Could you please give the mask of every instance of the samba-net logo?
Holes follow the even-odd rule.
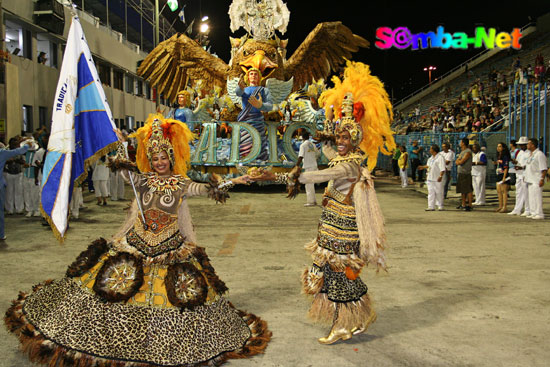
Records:
[[[375,46],[380,49],[387,49],[394,47],[400,49],[406,49],[410,47],[413,50],[431,48],[452,49],[466,49],[471,45],[475,48],[480,48],[484,46],[488,49],[499,48],[504,49],[509,48],[520,49],[521,45],[519,41],[523,35],[518,28],[514,28],[511,33],[503,32],[497,33],[495,28],[489,28],[488,30],[484,27],[476,27],[474,36],[469,36],[464,32],[446,33],[443,26],[439,26],[435,32],[420,33],[414,34],[406,27],[399,27],[394,29],[387,27],[379,27],[376,31],[377,42],[375,40]]]

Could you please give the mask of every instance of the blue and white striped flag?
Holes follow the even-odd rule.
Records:
[[[87,177],[87,167],[96,160],[116,147],[117,137],[113,130],[115,126],[113,122],[112,114],[107,101],[78,17],[74,16],[69,32],[56,92],[53,109],[51,130],[46,158],[43,169],[41,204],[42,213],[49,223],[56,237],[62,242],[68,226],[69,206],[74,183]]]

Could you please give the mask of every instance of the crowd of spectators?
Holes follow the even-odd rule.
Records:
[[[484,78],[474,75],[471,71],[467,74],[471,81],[468,87],[462,89],[454,98],[450,98],[451,92],[450,86],[443,87],[442,92],[445,98],[442,103],[422,109],[420,103],[406,114],[400,111],[396,111],[393,127],[397,134],[408,134],[412,132],[466,132],[497,131],[503,127],[504,117],[508,112],[509,104],[501,98],[507,94],[509,84],[518,86],[523,85],[534,85],[535,98],[539,95],[542,82],[548,80],[550,74],[546,66],[542,54],[537,54],[533,68],[530,64],[522,65],[520,58],[516,58],[508,70],[498,70],[493,67]]]
[[[6,239],[4,233],[4,215],[20,215],[28,218],[41,217],[40,208],[40,187],[42,180],[43,168],[46,158],[49,133],[44,126],[33,133],[15,136],[10,138],[8,146],[0,143],[0,169],[2,173],[0,180],[0,242]],[[107,156],[103,157],[90,168],[88,174],[88,179],[81,184],[75,184],[69,210],[73,219],[79,219],[80,209],[85,208],[82,192],[83,188],[96,195],[98,205],[107,205],[107,199],[113,201],[124,200],[124,182],[119,172],[111,172],[106,165],[108,157],[115,154],[116,150]],[[135,145],[133,139],[129,139],[127,147],[128,153],[131,159],[135,156]],[[42,218],[42,224],[48,226],[46,220]],[[29,148],[22,149],[27,144]]]
[[[406,188],[410,183],[418,182],[422,187],[425,183],[428,188],[428,206],[426,211],[443,210],[444,204],[451,179],[453,164],[457,169],[456,192],[461,194],[461,201],[457,209],[468,211],[472,211],[474,206],[487,206],[485,198],[488,158],[484,149],[477,142],[473,143],[465,136],[460,142],[460,149],[455,154],[449,142],[442,143],[442,150],[435,144],[430,146],[428,155],[416,139],[408,146],[398,144],[392,157],[393,174],[400,177],[402,188]],[[534,219],[544,219],[542,208],[542,189],[545,177],[550,181],[550,170],[548,170],[547,157],[538,147],[538,139],[522,137],[517,143],[514,139],[509,145],[503,142],[498,143],[495,158],[492,162],[496,170],[498,205],[495,212],[528,217]],[[508,211],[508,191],[512,185],[516,185],[516,205],[512,211]],[[408,177],[409,166],[412,177],[411,181]],[[426,171],[426,181],[421,175]]]

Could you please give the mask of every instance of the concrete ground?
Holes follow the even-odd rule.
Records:
[[[230,290],[227,296],[235,306],[257,314],[269,323],[273,338],[264,354],[247,360],[231,360],[227,366],[502,366],[547,366],[550,360],[549,338],[550,334],[550,194],[545,192],[546,221],[539,221],[493,213],[494,205],[465,212],[454,209],[458,202],[455,193],[446,201],[447,211],[424,212],[426,197],[422,190],[414,188],[401,189],[395,180],[377,179],[377,192],[387,223],[389,272],[381,275],[366,269],[362,274],[373,300],[379,318],[365,334],[330,346],[319,345],[317,338],[326,335],[330,327],[312,324],[305,316],[311,300],[300,293],[300,272],[311,262],[302,246],[315,235],[321,207],[304,208],[305,194],[294,200],[285,199],[279,188],[233,192],[227,205],[217,205],[207,198],[192,198],[190,205],[200,244],[206,248],[213,265]],[[96,206],[91,194],[85,194],[87,209],[82,210],[80,220],[72,221],[66,244],[59,245],[47,227],[41,226],[38,218],[6,217],[7,244],[0,247],[0,309],[5,310],[18,293],[45,279],[62,277],[68,264],[95,238],[112,235],[125,217],[124,207],[130,202],[110,202],[107,207]],[[0,366],[22,367],[31,365],[19,351],[16,338],[0,327]],[[494,202],[494,191],[487,195]]]

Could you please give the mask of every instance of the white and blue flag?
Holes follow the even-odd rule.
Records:
[[[69,206],[74,183],[83,181],[87,175],[87,167],[103,155],[116,148],[117,137],[113,130],[115,126],[113,122],[112,114],[107,101],[78,17],[73,16],[56,91],[53,109],[51,130],[43,172],[41,203],[41,211],[51,226],[54,233],[59,240],[63,241],[68,226]]]

